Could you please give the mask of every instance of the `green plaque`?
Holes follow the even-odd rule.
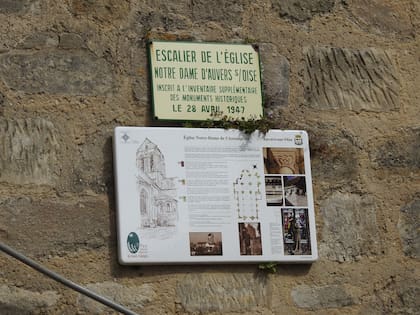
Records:
[[[253,45],[185,42],[153,41],[148,46],[150,64],[151,86],[155,119],[168,120],[196,120],[217,119],[224,116],[232,118],[258,119],[263,115],[260,66],[260,60],[258,51]]]

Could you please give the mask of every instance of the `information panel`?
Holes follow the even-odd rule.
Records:
[[[311,262],[317,259],[317,249],[308,139],[306,132],[272,130],[265,134],[256,132],[251,135],[246,135],[237,130],[181,128],[125,127],[116,127],[114,137],[114,154],[118,216],[119,259],[122,264],[213,263],[302,262]]]
[[[150,69],[154,114],[157,119],[172,120],[197,120],[216,119],[223,116],[234,118],[257,119],[262,115],[262,101],[259,54],[252,45],[181,42],[154,41],[149,44]]]

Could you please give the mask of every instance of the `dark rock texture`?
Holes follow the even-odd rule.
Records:
[[[334,0],[277,0],[273,2],[274,8],[279,11],[280,16],[289,18],[295,21],[303,22],[312,18],[316,15],[329,12],[334,8],[335,2]]]

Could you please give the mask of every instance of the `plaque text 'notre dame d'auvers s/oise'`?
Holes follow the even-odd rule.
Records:
[[[262,114],[262,101],[259,54],[252,45],[180,42],[153,41],[149,46],[149,51],[154,113],[156,119],[177,120],[205,120],[217,116],[226,116],[234,118],[259,118]]]

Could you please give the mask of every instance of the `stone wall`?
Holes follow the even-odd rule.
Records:
[[[0,0],[0,240],[74,281],[101,293],[142,314],[416,314],[420,312],[419,231],[420,191],[420,2],[416,0],[214,0],[145,1],[135,0]],[[280,129],[306,129],[310,137],[317,231],[320,260],[311,265],[281,265],[275,274],[263,273],[255,265],[159,266],[137,267],[120,266],[117,262],[111,135],[115,125],[152,126],[146,44],[148,39],[236,42],[253,42],[261,47],[266,111]],[[48,279],[5,255],[0,255],[0,314],[108,314],[110,310]]]

